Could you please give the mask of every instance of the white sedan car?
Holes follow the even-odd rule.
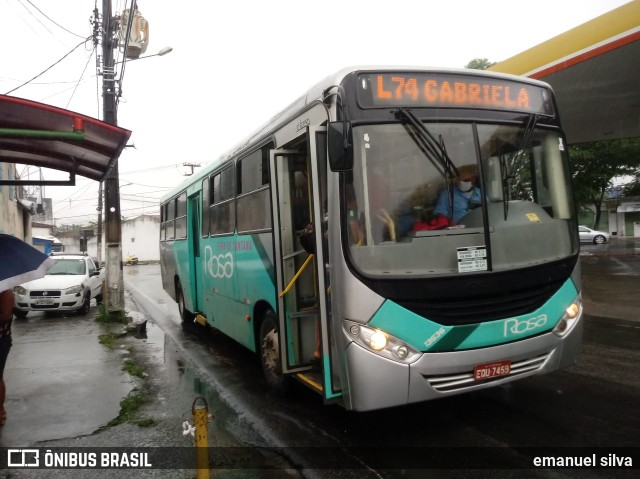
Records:
[[[14,288],[15,305],[14,314],[20,319],[26,317],[29,311],[43,311],[48,312],[75,311],[81,314],[88,314],[91,299],[95,298],[98,304],[102,301],[102,288],[104,280],[104,271],[99,268],[89,256],[79,254],[53,253],[55,263],[43,278],[31,281]]]
[[[584,243],[602,244],[610,241],[610,237],[609,233],[604,232],[591,229],[585,226],[581,225],[579,227],[579,232],[580,242]]]

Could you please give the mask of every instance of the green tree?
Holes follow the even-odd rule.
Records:
[[[601,210],[606,190],[611,187],[613,179],[625,176],[636,176],[640,174],[640,139],[622,139],[573,145],[569,146],[569,161],[572,173],[574,196],[578,207],[584,210],[590,206],[594,207],[596,213],[593,227],[598,230],[601,214]]]
[[[623,196],[640,196],[640,176],[636,176],[633,180],[625,185],[623,189]]]
[[[471,60],[466,66],[465,64],[465,68],[472,69],[486,70],[488,68],[496,64],[496,62],[490,62],[488,59],[484,58],[478,58]]]

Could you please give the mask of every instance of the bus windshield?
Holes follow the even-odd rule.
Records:
[[[481,271],[497,271],[529,266],[562,259],[577,253],[575,212],[571,197],[563,137],[556,131],[537,127],[531,119],[522,126],[454,123],[424,123],[422,129],[411,123],[358,126],[354,128],[354,169],[346,175],[344,200],[346,207],[344,218],[349,244],[350,257],[356,269],[369,276],[389,276],[460,274]]]

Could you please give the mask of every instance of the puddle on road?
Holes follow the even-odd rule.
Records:
[[[164,421],[173,421],[179,429],[185,421],[193,425],[193,405],[198,398],[203,398],[213,419],[208,426],[208,441],[210,447],[226,447],[214,461],[218,468],[238,468],[238,472],[245,468],[264,469],[265,474],[250,477],[282,477],[288,475],[281,470],[278,476],[269,475],[268,469],[290,467],[279,453],[253,446],[268,447],[265,437],[269,437],[268,431],[261,431],[245,408],[235,402],[242,402],[247,399],[239,396],[237,385],[242,383],[246,374],[242,369],[247,357],[251,362],[251,369],[260,374],[253,361],[254,357],[226,338],[211,337],[206,331],[196,328],[192,332],[188,328],[176,341],[156,324],[148,320],[146,338],[140,339],[146,343],[145,354],[154,367],[150,379],[154,384],[151,389],[158,392],[150,411],[146,413],[153,417],[162,417]],[[233,351],[226,360],[219,357],[225,346]],[[260,401],[261,396],[257,393],[250,401]],[[213,352],[214,345],[219,346],[217,352]],[[241,367],[237,372],[233,367]],[[254,403],[250,409],[255,409]],[[176,429],[176,434],[182,433]]]
[[[169,336],[165,334],[159,326],[151,321],[147,321],[146,336],[139,338],[147,344],[145,352],[147,359],[153,362],[170,386],[192,401],[194,394],[204,396],[207,402],[216,402],[215,394],[203,379],[195,372],[195,368],[180,354],[180,347]]]

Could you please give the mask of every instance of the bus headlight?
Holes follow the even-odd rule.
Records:
[[[400,339],[381,330],[348,320],[344,320],[344,330],[351,339],[364,348],[388,359],[407,364],[414,362],[420,357],[421,353]]]
[[[560,337],[564,336],[570,331],[580,318],[582,315],[582,308],[581,295],[578,295],[574,301],[566,310],[564,315],[556,325],[553,330],[556,335]]]
[[[371,348],[376,351],[380,351],[386,347],[388,342],[386,334],[379,330],[375,330],[369,337],[369,341]]]

